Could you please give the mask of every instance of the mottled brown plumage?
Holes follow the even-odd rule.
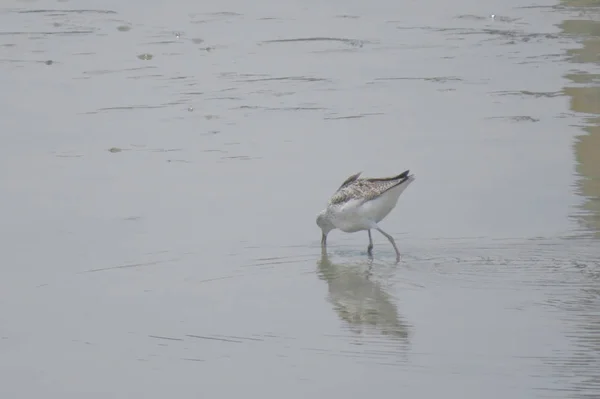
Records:
[[[329,200],[329,205],[334,205],[346,202],[352,199],[360,200],[364,202],[375,199],[390,189],[400,184],[407,180],[409,171],[408,170],[396,176],[385,178],[359,178],[361,172],[353,175],[347,178]]]

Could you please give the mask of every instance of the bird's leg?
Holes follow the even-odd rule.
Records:
[[[395,251],[397,256],[397,261],[401,260],[400,259],[400,253],[392,236],[388,234],[378,227],[375,228],[388,239],[394,248]]]
[[[326,241],[327,237],[326,234],[322,233],[322,237],[321,244],[322,248],[326,249]]]
[[[365,272],[365,276],[367,280],[372,276],[373,258],[371,255],[369,258],[369,262],[367,271]]]
[[[368,231],[369,242],[368,249],[367,251],[369,255],[372,255],[373,243],[370,228]]]

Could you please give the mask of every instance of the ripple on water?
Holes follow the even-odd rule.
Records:
[[[57,15],[65,15],[74,13],[75,14],[117,14],[117,12],[112,10],[92,9],[36,9],[32,10],[21,10],[16,12],[23,14],[30,14],[41,13]]]
[[[330,82],[330,79],[316,77],[304,76],[286,76],[282,77],[263,77],[244,79],[235,80],[235,82],[241,83],[264,82],[299,82],[324,82],[322,81]]]
[[[360,119],[365,117],[372,116],[385,115],[385,113],[374,112],[372,113],[362,113],[354,115],[333,116],[336,114],[331,114],[328,116],[324,117],[325,120],[334,120],[355,119]]]
[[[263,44],[286,43],[312,43],[316,42],[337,43],[341,43],[353,47],[362,47],[366,44],[371,44],[371,42],[364,40],[330,37],[304,37],[302,38],[278,39],[267,40],[260,43]]]

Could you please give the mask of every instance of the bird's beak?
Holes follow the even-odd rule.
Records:
[[[321,245],[324,246],[326,245],[326,239],[327,237],[325,233],[323,232],[322,234]]]

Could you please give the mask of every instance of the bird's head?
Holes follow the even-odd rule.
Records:
[[[317,215],[316,224],[321,228],[322,232],[322,243],[324,243],[326,239],[328,233],[335,228],[328,215],[325,209]]]

